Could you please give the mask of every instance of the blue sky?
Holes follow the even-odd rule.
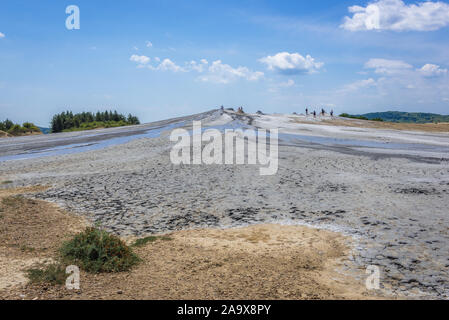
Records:
[[[113,108],[125,113],[137,114],[143,122],[204,111],[220,105],[227,107],[243,106],[246,110],[284,113],[303,112],[304,107],[333,109],[337,112],[360,113],[391,110],[449,113],[449,3],[442,1],[415,2],[398,0],[304,1],[194,1],[111,1],[79,0],[67,1],[16,0],[2,1],[0,12],[0,119],[9,118],[17,122],[31,121],[46,127],[52,115],[65,109],[93,111]],[[66,29],[66,8],[70,4],[80,8],[80,30]]]

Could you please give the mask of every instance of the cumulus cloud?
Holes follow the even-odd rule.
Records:
[[[240,66],[236,68],[224,63],[220,60],[216,60],[210,64],[205,58],[198,61],[193,60],[185,63],[183,67],[180,66],[168,58],[162,60],[156,56],[153,60],[155,63],[151,64],[147,64],[152,60],[148,57],[144,56],[132,55],[130,60],[137,63],[140,68],[146,67],[151,70],[158,71],[185,72],[195,72],[201,74],[198,79],[200,81],[226,84],[239,79],[244,79],[250,81],[254,81],[258,80],[264,76],[264,72],[252,71],[246,67]]]
[[[303,74],[307,73],[311,74],[317,72],[324,64],[320,62],[316,62],[314,58],[309,55],[305,57],[298,53],[281,52],[273,56],[268,56],[261,59],[259,61],[267,65],[268,69],[274,71],[287,75]]]
[[[205,59],[201,59],[200,62],[193,61],[189,62],[187,67],[191,69],[192,70],[196,71],[200,73],[204,72],[207,69],[208,65],[208,61]]]
[[[155,67],[153,66],[149,66],[150,69],[155,70],[165,71],[180,72],[186,71],[185,69],[177,65],[172,61],[169,59],[164,59],[159,65]]]
[[[352,17],[345,17],[344,22],[341,27],[350,31],[382,30],[401,31],[434,31],[449,25],[449,4],[442,2],[435,2],[429,1],[406,5],[403,0],[379,0],[369,3],[366,7],[358,6],[352,6],[348,8],[349,12],[353,13]]]
[[[264,72],[254,72],[245,67],[239,66],[241,67],[234,68],[227,64],[223,64],[220,59],[213,62],[208,68],[206,73],[198,78],[200,80],[206,82],[210,82],[226,84],[238,79],[245,79],[249,81],[256,81],[264,76]]]
[[[365,64],[365,68],[368,69],[374,69],[375,73],[382,74],[394,74],[401,73],[409,69],[410,69],[414,68],[409,64],[400,60],[377,59],[371,59],[366,63]]]
[[[142,55],[143,56],[135,55],[135,54],[130,57],[130,61],[132,61],[138,63],[140,65],[145,65],[149,63],[151,59],[149,57]]]
[[[4,35],[1,31],[0,34],[0,38],[4,38],[5,37],[5,33]]]
[[[169,71],[175,72],[186,71],[181,67],[177,65],[172,61],[169,59],[164,59],[161,63],[159,58],[155,58],[154,60],[158,63],[156,66],[150,65],[147,64],[151,61],[151,58],[143,55],[141,56],[137,55],[133,55],[130,57],[130,61],[136,62],[140,68],[147,67],[152,70]]]
[[[434,77],[439,76],[445,74],[447,74],[448,70],[447,69],[443,69],[439,66],[434,64],[425,64],[423,67],[417,70],[420,73],[424,76],[427,77]]]
[[[146,41],[146,47],[150,48],[151,47],[153,46],[152,42],[148,41]]]
[[[411,65],[403,61],[399,60],[375,59],[371,59],[367,62],[366,62],[364,67],[367,69],[373,69],[375,73],[380,74],[391,76],[399,76],[403,78],[408,77],[420,76],[427,77],[435,77],[447,74],[448,73],[448,69],[443,68],[438,65],[432,64],[425,64],[423,67],[416,69]]]
[[[373,87],[374,87],[377,85],[377,81],[372,78],[368,78],[370,79],[360,80],[359,80],[350,84],[345,85],[343,88],[344,89],[339,90],[340,93],[344,93],[354,91],[358,91],[356,90],[363,89]]]
[[[445,64],[440,65],[431,63],[415,65],[399,60],[372,59],[365,64],[373,69],[369,72],[373,76],[368,76],[358,80],[336,89],[326,96],[337,101],[337,106],[346,103],[351,103],[356,107],[369,104],[373,107],[377,105],[397,105],[410,107],[410,106],[422,108],[434,104],[438,104],[444,111],[444,99],[448,98],[449,86],[448,66]]]

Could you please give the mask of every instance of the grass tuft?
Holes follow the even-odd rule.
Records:
[[[146,244],[154,242],[158,240],[168,241],[172,240],[172,238],[165,236],[148,236],[148,237],[137,239],[132,246],[139,247],[145,246]]]
[[[127,271],[139,261],[138,256],[134,254],[130,247],[125,244],[119,237],[110,234],[103,230],[95,228],[87,228],[85,231],[77,235],[71,240],[64,243],[60,250],[64,262],[79,266],[86,271],[95,273],[106,272],[116,272]]]
[[[65,283],[67,276],[65,272],[65,268],[60,264],[55,263],[39,268],[32,268],[27,270],[27,276],[31,283],[35,284],[42,283],[46,283],[54,285],[57,284],[61,285]]]

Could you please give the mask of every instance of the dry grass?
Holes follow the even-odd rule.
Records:
[[[363,128],[386,129],[400,130],[411,131],[434,132],[449,132],[449,123],[437,123],[439,124],[432,123],[424,124],[406,123],[402,123],[384,122],[350,119],[336,118],[332,120],[323,120],[319,122],[311,122],[293,118],[295,122],[307,124],[326,125],[340,126],[357,127]]]
[[[25,270],[30,268],[37,264],[52,262],[62,241],[83,228],[86,224],[83,219],[69,215],[53,204],[47,202],[27,199],[20,194],[42,191],[46,187],[33,187],[13,189],[0,189],[0,289],[9,288],[26,283]]]
[[[12,137],[13,136],[8,133],[0,130],[0,138]]]

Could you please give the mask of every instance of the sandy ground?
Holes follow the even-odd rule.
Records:
[[[37,186],[8,190],[0,190],[0,289],[10,289],[18,285],[23,285],[27,283],[23,270],[37,264],[52,260],[61,241],[76,232],[81,230],[85,224],[83,219],[63,213],[56,205],[41,201],[22,198],[19,194],[45,190],[45,187]],[[53,226],[50,233],[48,227]]]
[[[12,138],[23,137],[32,136],[43,135],[43,133],[41,132],[23,133],[19,135],[14,136],[6,132],[0,130],[0,138]]]
[[[449,221],[448,217],[449,197],[449,135],[445,133],[407,131],[295,123],[290,116],[274,115],[255,116],[226,113],[205,121],[205,125],[231,125],[237,127],[280,127],[281,131],[304,135],[326,137],[326,144],[304,140],[281,142],[279,150],[279,170],[275,176],[259,176],[259,166],[243,165],[191,165],[175,166],[170,161],[171,144],[166,133],[156,138],[143,138],[99,150],[34,159],[2,162],[0,168],[0,181],[11,181],[0,188],[8,188],[38,185],[51,185],[49,189],[30,196],[56,203],[70,212],[84,216],[87,220],[121,236],[141,236],[209,228],[217,230],[271,224],[298,226],[307,225],[341,233],[352,238],[355,249],[349,259],[342,262],[345,269],[360,273],[370,265],[380,266],[382,277],[381,284],[385,292],[412,297],[449,298]],[[354,142],[385,144],[384,148],[361,147]],[[39,144],[50,144],[53,137],[38,136]],[[338,145],[331,142],[337,138],[358,140]],[[7,152],[23,148],[14,143]],[[396,143],[414,143],[403,147],[396,149]],[[33,140],[28,137],[20,140],[28,145]]]
[[[168,235],[169,240],[159,240],[135,249],[143,261],[130,272],[113,274],[101,274],[97,275],[81,273],[81,290],[72,291],[60,286],[28,284],[23,271],[38,263],[52,262],[62,241],[82,228],[86,222],[61,210],[53,204],[41,201],[10,197],[25,192],[38,192],[42,187],[0,191],[0,198],[2,202],[0,264],[0,299],[365,299],[380,298],[379,292],[365,291],[363,278],[357,280],[342,273],[342,262],[350,254],[351,239],[338,233],[301,226],[261,225],[234,229],[218,230],[206,229],[174,232]],[[48,232],[48,224],[52,224],[52,233]]]
[[[8,133],[0,130],[0,138],[4,138],[13,137]]]

